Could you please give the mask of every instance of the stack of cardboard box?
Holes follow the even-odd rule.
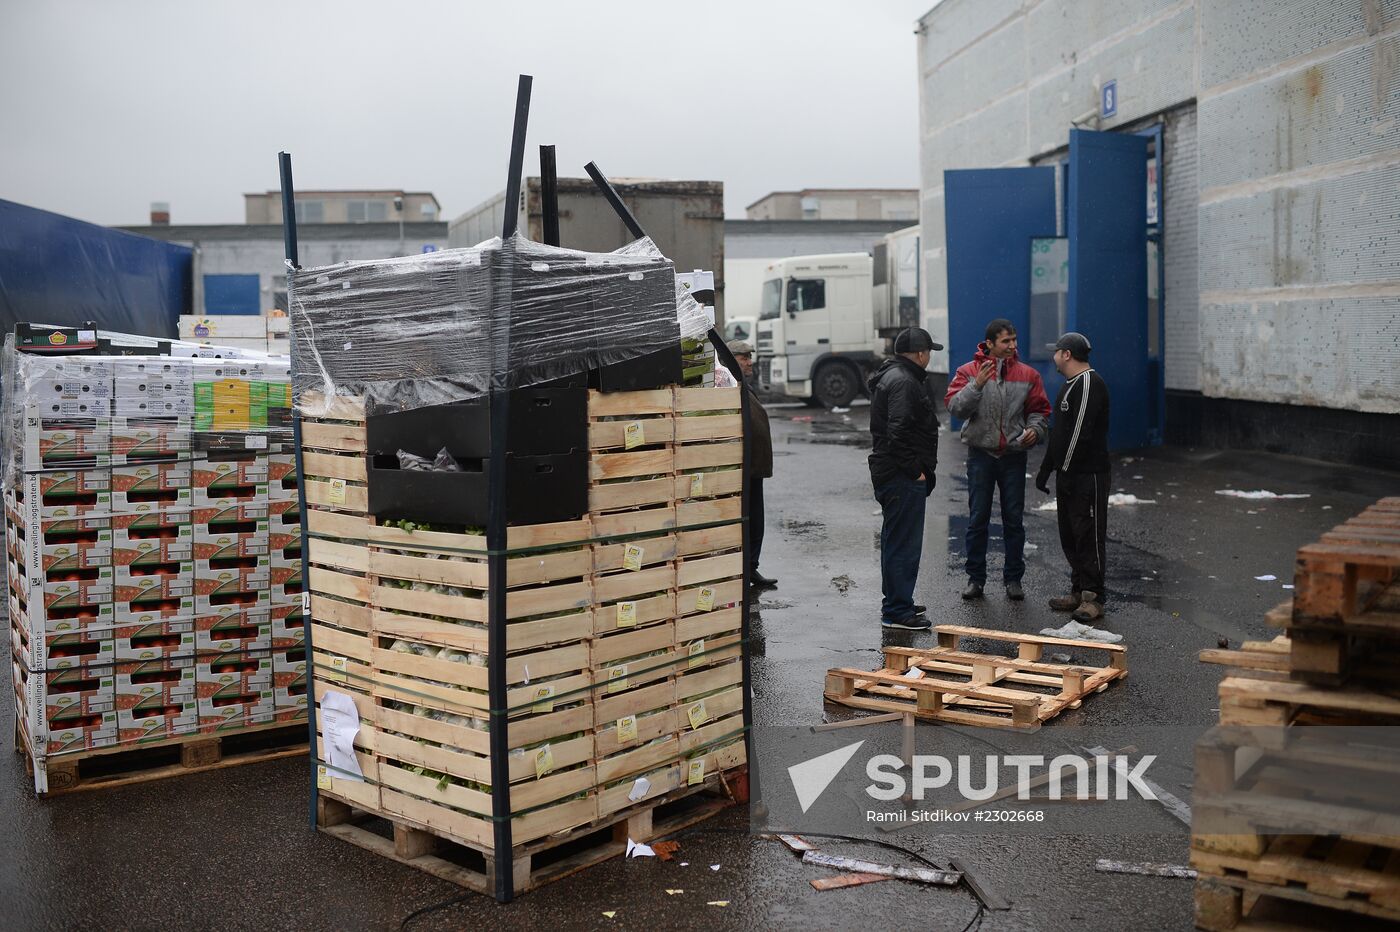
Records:
[[[15,354],[10,357],[8,408],[14,445],[4,487],[9,601],[19,719],[35,768],[37,790],[44,791],[44,759],[173,738],[217,734],[306,717],[301,615],[299,511],[290,427],[290,390],[286,359]]]

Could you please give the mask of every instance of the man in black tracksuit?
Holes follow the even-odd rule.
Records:
[[[1083,335],[1071,332],[1059,337],[1053,358],[1057,369],[1066,379],[1054,405],[1054,421],[1046,453],[1036,479],[1036,487],[1047,492],[1050,472],[1055,471],[1058,524],[1062,547],[1071,568],[1071,595],[1050,599],[1050,608],[1059,611],[1072,611],[1074,620],[1087,624],[1103,618],[1106,530],[1110,484],[1110,464],[1108,447],[1109,397],[1105,381],[1089,366],[1090,343]]]
[[[874,446],[868,460],[875,496],[881,507],[883,520],[880,536],[882,584],[882,626],[927,631],[932,623],[923,615],[924,607],[914,605],[913,597],[922,551],[926,499],[934,487],[936,478],[938,427],[935,403],[928,390],[926,368],[932,350],[942,350],[924,329],[912,328],[899,333],[895,341],[896,356],[885,361],[869,381],[871,403],[870,428]]]

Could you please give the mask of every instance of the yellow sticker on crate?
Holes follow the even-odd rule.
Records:
[[[709,715],[703,699],[690,706],[687,710],[687,715],[692,729],[698,729],[704,724],[709,721]]]
[[[704,477],[703,473],[695,473],[690,478],[690,485],[689,496],[693,498],[701,497],[704,493]]]
[[[708,612],[713,610],[715,601],[715,590],[711,587],[702,587],[698,592],[696,602],[696,611]]]
[[[329,480],[328,499],[331,504],[344,504],[346,500],[346,490],[347,484],[345,479],[333,478]]]
[[[635,627],[637,620],[637,607],[635,601],[623,601],[616,604],[616,626],[619,628],[626,628]]]
[[[317,789],[328,790],[332,789],[332,785],[331,778],[325,765],[318,765],[317,770]]]
[[[626,544],[624,550],[623,562],[622,565],[625,570],[638,571],[642,569],[645,551],[642,546],[635,544]]]
[[[616,720],[616,739],[619,744],[626,744],[637,740],[638,736],[637,720],[635,715],[628,715]]]
[[[347,671],[347,659],[343,657],[334,656],[330,658],[330,671],[326,675],[327,680],[342,682],[347,682],[346,669]]]
[[[689,658],[688,663],[688,669],[705,663],[704,656],[706,649],[704,639],[700,639],[688,645],[687,652]]]
[[[544,685],[536,688],[535,693],[535,699],[531,711],[537,713],[545,713],[552,712],[554,707],[553,698],[555,694],[555,689],[553,685]]]
[[[628,668],[625,664],[609,669],[608,676],[609,680],[608,685],[608,693],[624,691],[628,688]]]
[[[641,421],[633,421],[627,423],[624,427],[624,449],[629,450],[645,444],[645,437],[644,426]]]
[[[547,744],[537,750],[535,757],[535,770],[537,779],[542,777],[547,773],[554,769],[554,762],[551,747]]]
[[[704,783],[705,773],[704,757],[689,762],[687,770],[687,785],[697,785]]]

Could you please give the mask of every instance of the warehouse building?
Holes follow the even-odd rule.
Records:
[[[953,365],[971,357],[977,321],[1003,314],[1025,322],[1022,352],[1044,368],[1044,337],[1063,325],[1086,330],[1099,347],[1094,361],[1115,391],[1115,432],[1121,440],[1267,449],[1400,468],[1400,159],[1400,6],[1375,0],[1128,0],[1110,5],[1063,0],[944,0],[920,20],[923,317],[950,340]]]

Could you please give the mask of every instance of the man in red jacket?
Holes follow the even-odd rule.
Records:
[[[1028,450],[1047,436],[1050,407],[1039,372],[1017,359],[1017,331],[1008,319],[991,320],[973,361],[960,367],[950,382],[944,402],[952,416],[964,422],[959,435],[968,448],[967,471],[970,516],[966,533],[965,554],[968,583],[961,596],[965,599],[981,599],[986,580],[986,554],[993,493],[999,494],[1005,550],[1003,581],[1008,599],[1019,601],[1025,597],[1020,583],[1025,570],[1023,513]]]

